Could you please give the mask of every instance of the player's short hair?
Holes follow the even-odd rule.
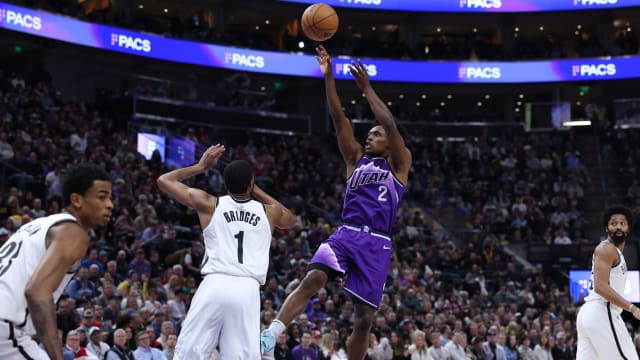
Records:
[[[235,160],[227,165],[224,170],[223,175],[226,188],[232,194],[241,194],[247,191],[253,178],[253,169],[250,163],[244,160]]]
[[[70,196],[74,193],[85,195],[86,191],[91,187],[96,180],[110,181],[108,174],[100,166],[85,163],[71,167],[65,171],[62,187],[63,193],[63,206],[67,206],[71,203]]]
[[[611,218],[615,214],[619,214],[624,215],[626,219],[630,230],[633,228],[634,220],[634,216],[632,211],[628,208],[622,205],[613,205],[608,208],[604,211],[602,218],[602,226],[606,229]]]

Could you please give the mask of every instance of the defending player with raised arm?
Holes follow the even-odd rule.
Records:
[[[63,192],[64,212],[37,219],[19,228],[0,249],[0,327],[0,359],[63,359],[62,346],[57,330],[55,304],[77,269],[89,245],[88,231],[92,228],[106,226],[110,219],[113,206],[111,199],[112,189],[108,174],[99,167],[83,163],[68,170],[63,179]],[[46,355],[30,337],[36,334],[43,345]]]
[[[347,183],[342,218],[343,225],[320,246],[311,260],[305,278],[286,300],[275,321],[261,334],[262,353],[267,357],[272,356],[275,340],[296,315],[302,312],[309,299],[330,280],[340,280],[348,276],[343,288],[354,298],[356,319],[347,347],[349,359],[363,359],[366,353],[373,313],[379,305],[391,258],[391,234],[397,211],[407,182],[412,156],[397,128],[393,115],[371,86],[366,68],[360,61],[352,63],[350,70],[358,87],[364,93],[378,123],[368,133],[364,147],[356,140],[350,123],[343,111],[336,89],[331,58],[323,46],[316,48],[318,62],[324,76],[328,106],[336,131],[339,148],[345,162]]]
[[[209,360],[215,349],[219,345],[221,359],[244,359],[259,358],[260,306],[259,286],[265,283],[268,269],[270,244],[273,230],[277,228],[287,229],[293,227],[296,222],[294,214],[256,185],[251,165],[243,160],[233,161],[224,168],[223,176],[228,195],[217,197],[202,190],[189,187],[181,182],[185,179],[206,172],[217,164],[225,150],[224,146],[218,144],[207,149],[198,163],[192,166],[175,170],[161,176],[158,181],[159,188],[183,204],[194,208],[198,214],[204,237],[206,255],[202,267],[203,280],[197,290],[183,324],[174,355],[174,360]],[[251,199],[252,194],[258,201]]]
[[[631,312],[635,318],[640,319],[640,309],[631,303],[623,297],[626,284],[627,265],[623,255],[626,239],[633,226],[633,214],[628,208],[621,206],[611,206],[603,214],[602,223],[608,238],[601,242],[595,249],[592,260],[592,273],[589,285],[589,293],[585,300],[585,304],[580,308],[577,318],[577,327],[578,337],[576,358],[580,360],[591,359],[639,359],[634,344],[620,315],[623,310]]]

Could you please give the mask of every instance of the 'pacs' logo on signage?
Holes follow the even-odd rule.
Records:
[[[225,52],[225,63],[230,63],[234,65],[252,68],[265,68],[265,60],[263,56],[248,55],[240,53],[230,52]]]
[[[120,34],[112,33],[111,36],[111,45],[119,47],[147,53],[151,51],[151,40],[147,39]]]
[[[600,77],[611,76],[616,75],[617,70],[615,64],[611,63],[606,64],[590,64],[572,65],[572,76],[591,77]]]
[[[617,0],[573,0],[574,6],[591,6],[606,5],[610,5],[615,4],[619,1]]]
[[[350,63],[342,63],[336,62],[335,65],[335,70],[336,74],[346,75],[350,75],[350,69],[349,71]],[[376,65],[370,64],[371,65],[364,64],[368,74],[371,77],[375,77],[378,73],[378,71]]]
[[[502,0],[460,0],[459,4],[461,8],[472,8],[493,9],[498,9],[502,7]]]
[[[461,79],[500,79],[502,74],[500,67],[494,66],[480,66],[476,67],[470,66],[463,66],[458,68],[458,77]]]
[[[11,10],[0,9],[0,22],[4,22],[10,25],[18,26],[29,29],[40,30],[42,29],[42,21],[40,17],[22,13]]]

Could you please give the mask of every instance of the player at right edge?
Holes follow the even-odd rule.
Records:
[[[627,360],[638,359],[634,344],[621,316],[622,311],[626,310],[632,313],[635,318],[640,319],[640,309],[625,299],[623,295],[626,284],[627,267],[623,254],[626,239],[633,225],[633,214],[628,208],[621,206],[610,206],[603,214],[602,223],[607,234],[607,239],[601,242],[595,249],[592,260],[592,273],[589,285],[589,294],[585,299],[585,303],[579,311],[577,318],[577,331],[578,335],[576,360],[607,359],[623,359]]]

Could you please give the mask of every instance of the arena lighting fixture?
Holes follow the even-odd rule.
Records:
[[[467,141],[467,138],[463,137],[437,137],[436,140],[438,142],[444,142],[442,141],[451,142],[463,142]]]
[[[563,122],[563,126],[573,127],[576,126],[589,126],[591,125],[591,121],[589,120],[572,120],[574,121],[569,121]]]

